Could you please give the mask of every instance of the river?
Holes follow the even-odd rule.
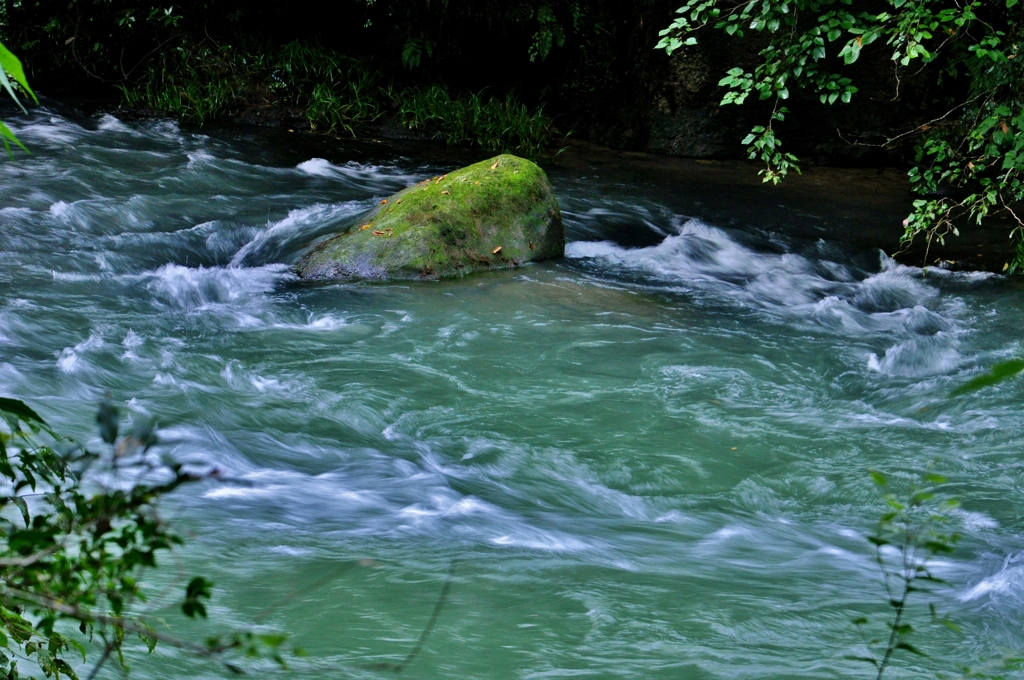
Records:
[[[197,484],[169,498],[163,513],[189,540],[153,579],[154,591],[198,572],[217,584],[209,624],[185,625],[167,599],[161,611],[176,634],[202,635],[236,626],[286,632],[307,653],[274,676],[304,678],[389,677],[380,664],[402,665],[423,636],[423,649],[400,670],[409,678],[794,678],[872,677],[853,618],[864,614],[881,625],[889,608],[868,536],[884,508],[869,471],[882,470],[901,483],[927,468],[949,476],[943,491],[963,499],[951,520],[963,536],[956,551],[933,565],[947,584],[917,599],[909,614],[923,657],[898,652],[890,677],[927,677],[1024,649],[1024,517],[1021,384],[1013,381],[954,399],[949,392],[999,361],[1020,355],[1024,300],[1018,283],[995,275],[920,270],[843,239],[802,212],[787,232],[786,213],[761,193],[737,194],[708,213],[687,212],[670,188],[564,165],[550,168],[567,227],[567,257],[510,271],[432,282],[304,284],[289,271],[306,242],[348,225],[384,195],[453,167],[447,154],[413,155],[388,145],[335,145],[321,152],[248,130],[186,131],[167,121],[133,123],[42,108],[12,126],[33,154],[0,161],[0,393],[28,401],[62,431],[87,437],[102,393],[160,422],[161,451],[199,467],[217,466],[228,481]],[[129,657],[136,678],[227,677],[226,669],[172,649],[133,647]],[[960,624],[960,633],[929,623],[928,603]],[[827,186],[814,199],[828,205]]]

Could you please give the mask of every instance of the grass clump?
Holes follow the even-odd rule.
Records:
[[[304,119],[314,131],[355,135],[358,130],[396,109],[398,122],[405,128],[443,137],[447,143],[535,157],[552,142],[552,119],[544,113],[542,106],[532,110],[510,93],[503,98],[476,93],[454,96],[444,86],[400,87],[385,83],[380,70],[368,62],[357,60],[313,43],[297,41],[272,49],[206,43],[170,50],[153,61],[139,83],[122,86],[123,102],[127,107],[160,110],[199,125],[217,117],[261,118],[261,112],[280,118]]]
[[[200,46],[190,49],[182,47],[161,56],[147,71],[141,83],[136,86],[121,85],[124,105],[135,108],[145,107],[172,113],[187,121],[201,124],[207,120],[222,114],[236,106],[246,90],[248,69],[239,69],[236,56],[229,46],[217,48]]]
[[[275,49],[267,49],[228,45],[181,47],[165,54],[152,63],[139,84],[122,86],[123,104],[135,108],[150,108],[170,113],[197,125],[221,116],[237,116],[251,110],[277,109],[297,118],[305,117],[311,128],[328,132],[343,131],[354,134],[354,128],[376,120],[382,113],[378,72],[370,65],[316,45],[296,41]]]
[[[399,114],[403,125],[410,129],[435,130],[441,134],[448,144],[474,146],[493,151],[509,152],[534,158],[552,142],[552,119],[543,113],[543,105],[532,111],[510,93],[503,98],[474,93],[454,98],[445,87],[434,85],[426,88],[412,88],[403,92]]]

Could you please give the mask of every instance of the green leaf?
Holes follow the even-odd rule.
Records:
[[[205,606],[201,600],[211,598],[213,584],[209,581],[202,577],[196,577],[191,580],[186,589],[186,595],[185,600],[182,604],[182,611],[187,617],[192,618],[198,616],[202,618],[206,618],[207,614]]]
[[[33,410],[22,401],[8,398],[0,397],[0,412],[8,413],[17,417],[25,423],[35,423],[47,427],[46,422]]]
[[[896,649],[907,651],[911,653],[920,656],[924,657],[928,656],[909,643],[904,641],[902,641],[896,644]]]
[[[10,153],[10,143],[12,142],[27,152],[28,150],[10,129],[0,120],[0,137],[2,139],[5,149]]]
[[[30,514],[25,499],[19,496],[15,496],[10,499],[20,510],[24,520],[26,527],[28,527],[30,523]]]
[[[119,411],[108,398],[104,398],[100,403],[96,417],[96,420],[100,427],[100,433],[102,440],[106,443],[111,445],[115,443],[118,433],[118,429]]]
[[[144,641],[150,654],[152,654],[156,647],[158,641],[156,635],[156,631],[150,626],[141,621],[137,621],[139,626],[144,629],[138,632],[139,637]]]
[[[30,87],[24,73],[21,61],[0,42],[0,68],[10,74],[16,81],[32,98],[38,104],[38,99]]]
[[[73,669],[67,662],[60,658],[54,658],[53,663],[56,671],[65,675],[72,680],[79,680],[78,676]],[[59,678],[59,674],[54,674],[58,676]]]
[[[958,396],[1001,383],[1015,376],[1024,370],[1024,360],[1014,359],[997,364],[988,372],[955,389],[950,393],[951,397]]]
[[[27,113],[27,111],[19,99],[15,90],[4,69],[0,67],[0,87],[7,91],[7,92],[23,113]]]

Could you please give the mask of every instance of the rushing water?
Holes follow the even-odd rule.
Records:
[[[949,583],[930,599],[962,625],[960,634],[929,624],[925,597],[911,614],[925,658],[898,655],[892,677],[924,677],[1024,648],[1024,498],[1021,493],[1021,385],[1013,382],[954,399],[949,391],[999,360],[1020,355],[1021,292],[1001,277],[924,272],[826,240],[800,240],[750,224],[727,228],[682,215],[665,192],[566,170],[552,172],[569,233],[565,260],[436,283],[309,285],[288,270],[310,240],[348,225],[380,197],[451,166],[388,154],[273,162],[257,137],[188,133],[167,122],[126,124],[111,117],[81,119],[43,112],[15,130],[34,153],[0,165],[0,392],[29,401],[65,432],[89,433],[93,404],[106,391],[161,420],[162,449],[187,462],[216,466],[233,482],[207,484],[180,492],[164,510],[191,539],[155,580],[179,585],[183,574],[206,573],[218,586],[210,624],[190,632],[199,636],[234,625],[285,631],[307,652],[283,678],[388,677],[374,665],[401,663],[415,646],[448,582],[435,627],[402,675],[420,678],[604,677],[670,678],[869,677],[852,616],[883,617],[886,601],[867,535],[882,510],[869,470],[908,474],[931,467],[951,477],[947,491],[963,498],[960,548],[935,567]],[[133,651],[133,671],[142,678],[221,677],[224,669],[167,648],[150,658]]]

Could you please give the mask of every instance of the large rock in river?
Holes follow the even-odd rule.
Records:
[[[298,274],[305,279],[357,278],[366,279],[451,277],[478,271],[516,266],[527,261],[558,257],[564,255],[564,231],[558,204],[545,173],[535,163],[510,155],[504,155],[413,185],[385,200],[349,230],[320,243],[299,261]]]

